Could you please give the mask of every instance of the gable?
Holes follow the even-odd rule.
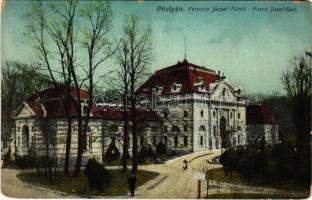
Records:
[[[27,103],[24,103],[20,109],[16,116],[17,118],[28,117],[32,117],[36,115],[34,113],[28,105]]]
[[[224,101],[233,102],[237,100],[235,94],[234,96],[233,92],[229,86],[223,81],[218,83],[217,83],[214,88],[212,96],[212,99],[220,99],[220,96]]]

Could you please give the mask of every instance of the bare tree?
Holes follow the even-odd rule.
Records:
[[[137,111],[136,106],[137,100],[135,94],[135,92],[140,82],[147,74],[148,67],[151,63],[152,59],[152,49],[151,30],[148,28],[142,29],[140,26],[138,17],[134,15],[130,15],[125,17],[123,29],[123,34],[121,42],[119,62],[121,66],[120,76],[123,81],[123,85],[128,87],[124,87],[124,92],[129,91],[129,96],[126,92],[125,98],[128,95],[130,98],[130,120],[132,125],[131,128],[133,144],[132,149],[132,169],[135,173],[137,170],[137,154],[138,150],[137,137]],[[127,145],[127,140],[123,142]],[[124,145],[124,149],[128,148]],[[126,136],[125,140],[129,139]],[[123,160],[123,166],[125,163]]]
[[[50,84],[45,81],[49,78],[43,75],[37,67],[30,65],[23,64],[18,62],[8,61],[2,66],[1,75],[1,86],[2,84],[1,93],[1,120],[2,124],[1,129],[1,134],[2,142],[6,145],[7,141],[11,135],[11,129],[13,128],[14,124],[12,119],[18,110],[22,102],[30,95],[35,91],[42,89]],[[31,79],[27,78],[29,77],[34,77]]]
[[[122,171],[125,172],[127,171],[127,163],[129,156],[129,119],[128,98],[130,81],[129,76],[129,55],[128,57],[129,49],[128,44],[126,40],[122,39],[121,38],[119,46],[117,50],[115,58],[118,65],[119,65],[119,69],[107,80],[109,80],[109,84],[112,88],[112,90],[117,91],[118,95],[122,96],[123,110],[123,143],[122,164]]]
[[[43,166],[47,175],[49,179],[49,182],[52,183],[53,179],[53,175],[52,168],[56,163],[57,162],[56,157],[56,131],[55,120],[41,116],[37,116],[35,120],[36,126],[40,128],[41,135],[42,139],[42,149],[41,156],[39,157],[44,158],[41,161],[40,165],[44,165]],[[44,103],[44,100],[41,100],[41,103]]]
[[[53,84],[58,87],[60,83],[65,83],[67,90],[66,94],[61,98],[65,109],[68,114],[68,130],[66,142],[66,153],[64,169],[65,174],[68,173],[71,137],[71,112],[72,104],[75,109],[78,125],[78,146],[76,163],[74,175],[75,177],[79,176],[82,159],[83,147],[91,110],[94,86],[98,81],[94,80],[96,69],[106,60],[111,57],[114,52],[111,48],[111,44],[107,38],[107,34],[111,29],[111,23],[112,11],[109,3],[105,2],[84,2],[80,4],[78,1],[68,1],[64,2],[57,2],[49,3],[47,7],[42,5],[41,1],[37,6],[35,5],[31,13],[29,13],[29,22],[28,29],[31,33],[33,41],[35,41],[35,47],[39,52],[41,64],[46,68]],[[83,86],[87,87],[88,96],[86,101],[80,96]],[[87,104],[86,108],[83,113],[81,107],[83,103]],[[77,94],[73,96],[72,86]],[[85,54],[87,59],[82,59]],[[49,18],[45,15],[49,13]]]
[[[308,54],[306,54],[294,59],[292,63],[292,69],[289,70],[283,73],[282,78],[282,82],[289,98],[290,98],[292,115],[296,129],[296,145],[299,151],[305,146],[309,143],[310,139],[311,121],[311,90],[312,82],[311,65],[312,61]]]

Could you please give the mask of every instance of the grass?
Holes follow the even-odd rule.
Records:
[[[310,188],[308,187],[303,186],[290,182],[280,182],[273,184],[262,184],[257,180],[252,180],[248,182],[246,178],[244,178],[241,174],[236,172],[232,172],[233,178],[231,180],[230,175],[226,176],[225,176],[223,168],[216,168],[208,171],[209,175],[209,179],[219,182],[231,183],[232,184],[249,186],[268,187],[275,189],[287,191],[287,194],[280,194],[280,196],[273,196],[276,194],[272,194],[242,193],[226,193],[214,194],[217,195],[215,198],[236,198],[235,195],[244,195],[240,198],[270,198],[279,198],[277,197],[286,198],[301,198],[308,197],[310,193]],[[209,196],[209,198],[214,198],[212,193],[212,197]],[[221,195],[225,195],[224,197]]]
[[[107,170],[111,176],[111,181],[108,187],[101,193],[96,190],[90,190],[88,185],[88,181],[83,171],[80,175],[79,178],[65,177],[62,172],[57,172],[57,175],[53,183],[49,184],[47,177],[42,174],[38,174],[35,172],[28,172],[20,174],[17,177],[23,181],[32,184],[63,192],[76,195],[83,197],[102,196],[113,196],[124,195],[128,193],[128,176],[129,172],[127,173],[122,173],[121,170]],[[147,171],[142,170],[138,170],[136,178],[137,178],[136,186],[139,186],[152,179],[159,175],[158,173]]]

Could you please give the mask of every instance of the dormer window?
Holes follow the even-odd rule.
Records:
[[[204,79],[203,77],[199,77],[198,80],[198,82],[194,83],[194,86],[197,86],[199,92],[206,92],[205,88],[205,84]]]
[[[171,92],[174,93],[180,92],[181,88],[182,88],[182,84],[177,83],[173,83],[171,87]]]
[[[153,92],[155,95],[159,95],[162,94],[163,90],[163,86],[157,85],[153,88]]]

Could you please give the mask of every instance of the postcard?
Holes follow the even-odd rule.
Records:
[[[90,198],[137,199],[309,199],[311,192],[311,137],[312,33],[311,2],[307,1],[104,1],[97,0],[89,1],[70,0],[66,1],[1,1],[1,198],[64,199]]]

